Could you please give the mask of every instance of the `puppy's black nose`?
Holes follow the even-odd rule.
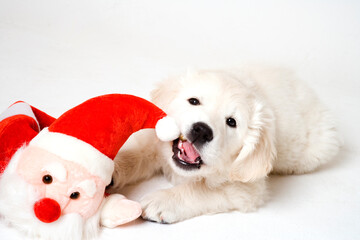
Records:
[[[197,122],[192,125],[189,136],[189,140],[199,147],[206,143],[206,142],[210,142],[213,138],[213,133],[212,129],[205,123],[203,122]]]

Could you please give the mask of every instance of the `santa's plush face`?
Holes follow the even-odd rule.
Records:
[[[16,170],[17,174],[21,177],[31,186],[34,191],[36,196],[36,200],[33,204],[33,210],[36,217],[42,222],[49,223],[56,221],[63,216],[72,213],[76,213],[85,219],[87,219],[95,214],[99,208],[104,196],[104,192],[106,184],[100,177],[90,174],[88,170],[78,164],[66,160],[38,147],[30,146],[23,151],[19,157],[19,161]]]
[[[104,199],[104,192],[107,181],[97,175],[98,171],[90,166],[86,168],[82,165],[73,161],[68,161],[39,147],[30,145],[20,148],[14,155],[0,178],[0,218],[34,238],[49,239],[93,239],[98,233],[100,225],[111,228],[132,221],[141,215],[141,206],[137,203],[129,200],[119,194],[112,194]]]

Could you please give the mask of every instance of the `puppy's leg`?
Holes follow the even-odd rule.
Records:
[[[147,179],[151,177],[155,174],[160,171],[160,163],[158,159],[158,152],[157,148],[159,144],[158,140],[153,130],[143,130],[134,134],[133,134],[119,152],[114,160],[115,167],[113,175],[113,181],[112,186],[108,188],[107,192],[112,193],[117,192],[121,189],[126,185],[131,184]]]
[[[309,126],[307,134],[308,138],[308,143],[305,149],[303,161],[299,161],[299,163],[294,170],[293,168],[294,173],[299,174],[308,172],[312,171],[321,165],[328,162],[338,153],[339,149],[342,144],[338,134],[336,126],[336,122],[334,118],[330,112],[318,102],[316,110],[308,118],[308,126]]]
[[[225,212],[233,210],[238,210],[244,212],[256,210],[255,209],[263,203],[266,195],[266,184],[265,180],[259,180],[261,181],[250,183],[231,183],[225,184],[214,189],[207,187],[204,181],[194,182],[178,185],[172,188],[155,192],[146,196],[141,202],[143,210],[142,217],[147,220],[165,223],[172,223],[180,221],[204,214],[212,214],[221,212]]]

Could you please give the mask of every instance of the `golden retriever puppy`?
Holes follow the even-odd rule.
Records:
[[[338,151],[340,145],[332,116],[311,91],[289,71],[281,69],[262,68],[236,71],[199,71],[168,79],[160,83],[152,93],[152,101],[175,119],[182,133],[175,141],[165,143],[158,141],[153,131],[138,132],[122,149],[115,160],[114,182],[111,191],[117,191],[125,185],[149,178],[160,171],[176,185],[169,189],[154,192],[142,199],[143,218],[157,222],[170,223],[181,221],[199,215],[237,210],[245,212],[254,210],[266,200],[266,177],[270,172],[284,174],[299,174],[311,171],[332,158]]]

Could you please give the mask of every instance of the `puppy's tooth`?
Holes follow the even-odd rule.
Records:
[[[184,135],[182,133],[179,138],[181,141],[186,141],[186,139]]]

